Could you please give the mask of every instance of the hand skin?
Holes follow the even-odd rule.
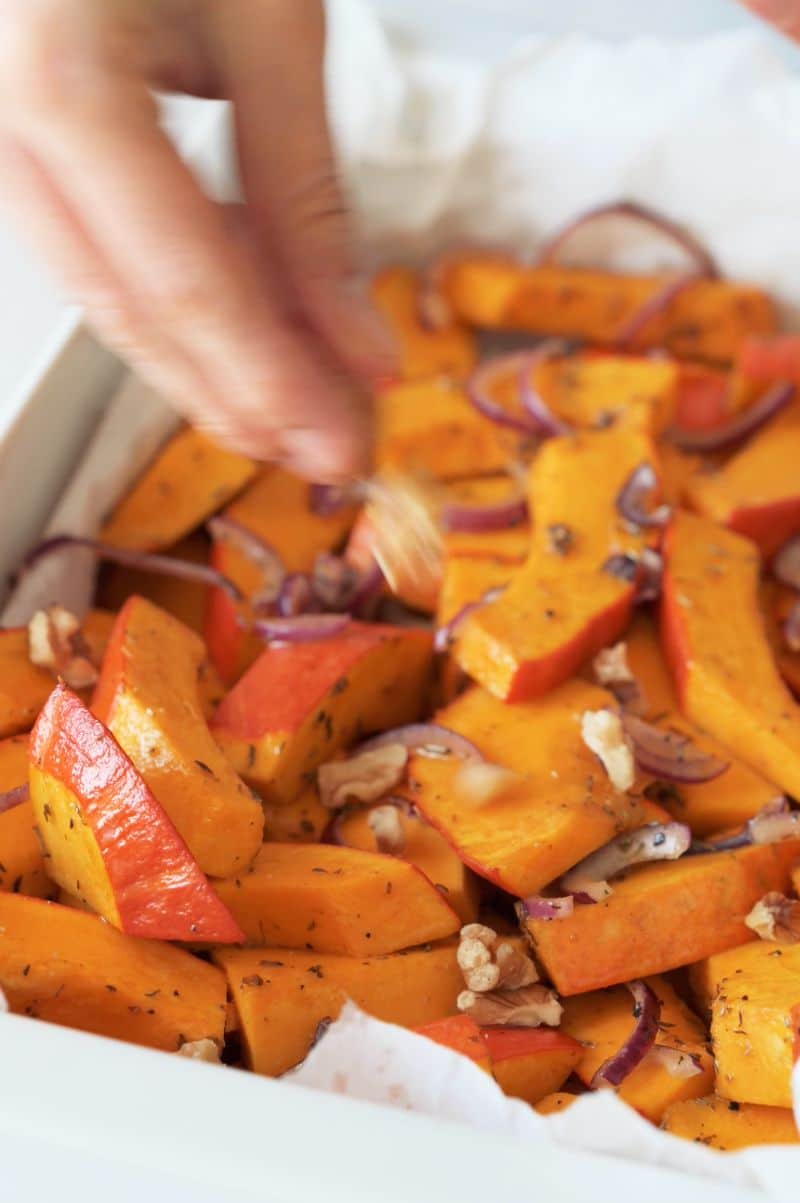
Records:
[[[326,125],[323,80],[324,18],[320,0],[0,0],[0,195],[87,313],[97,333],[177,406],[189,420],[223,444],[257,458],[277,461],[312,479],[335,480],[366,471],[371,440],[366,386],[395,368],[392,344],[360,286],[349,254],[347,222]],[[237,219],[205,197],[158,125],[153,88],[232,100],[246,204]]]

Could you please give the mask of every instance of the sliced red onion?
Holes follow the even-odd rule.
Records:
[[[796,653],[800,651],[800,599],[797,600],[792,607],[783,625],[783,634],[785,643],[789,650]]]
[[[463,760],[483,760],[484,758],[476,746],[465,737],[445,727],[432,723],[417,723],[396,728],[382,733],[363,742],[358,749],[359,753],[373,750],[388,745],[400,744],[411,752],[432,758],[445,758],[451,756]]]
[[[776,554],[772,562],[772,573],[778,581],[790,588],[800,591],[800,534],[791,537],[784,543]]]
[[[195,563],[174,557],[119,548],[90,538],[70,535],[60,535],[49,538],[38,545],[25,559],[19,574],[20,578],[36,563],[47,556],[64,548],[71,547],[86,549],[102,560],[156,575],[162,575],[224,590],[236,603],[244,600],[239,588],[228,578],[209,565]]]
[[[317,555],[311,576],[311,585],[314,594],[326,609],[338,612],[348,610],[359,584],[359,576],[357,570],[342,557],[323,551]]]
[[[309,486],[309,507],[317,516],[326,517],[335,514],[346,508],[359,504],[363,499],[361,486],[353,481],[346,484],[324,484],[314,483]]]
[[[443,626],[437,629],[434,640],[434,648],[437,653],[444,653],[449,649],[453,642],[458,628],[469,615],[478,609],[497,600],[504,591],[504,587],[495,587],[488,590],[476,601],[467,603],[459,609],[453,617]]]
[[[492,394],[493,387],[498,379],[513,373],[515,379],[519,379],[524,366],[530,362],[530,353],[522,352],[514,354],[487,359],[476,368],[467,380],[466,389],[469,400],[480,413],[494,423],[507,427],[527,435],[541,434],[541,423],[520,405],[519,412],[513,413],[495,400]]]
[[[354,616],[360,618],[372,618],[383,594],[385,579],[379,565],[374,560],[370,567],[362,572],[351,599],[349,609]]]
[[[680,449],[688,452],[703,453],[724,450],[742,442],[780,412],[791,401],[795,391],[795,383],[779,381],[769,385],[756,402],[733,417],[726,425],[709,430],[687,430],[675,427],[670,428],[666,436]]]
[[[651,464],[645,461],[636,467],[624,483],[616,498],[616,507],[628,528],[636,532],[644,528],[664,527],[671,517],[671,508],[667,505],[661,505],[656,508],[648,511],[647,502],[657,487],[658,481],[655,470]]]
[[[700,1058],[697,1054],[690,1051],[669,1046],[656,1044],[650,1051],[649,1058],[658,1061],[671,1077],[678,1079],[685,1079],[703,1073],[703,1066]]]
[[[543,265],[554,263],[558,254],[573,235],[593,221],[610,216],[629,218],[649,226],[662,235],[668,237],[689,256],[699,274],[708,278],[718,278],[720,274],[717,264],[704,246],[688,232],[665,216],[635,202],[622,200],[608,203],[589,209],[568,223],[547,240],[540,249],[538,262]]]
[[[628,713],[622,717],[623,726],[633,745],[636,762],[639,768],[666,781],[687,784],[698,784],[715,779],[729,768],[730,763],[700,749],[684,733],[652,724],[635,715]]]
[[[534,383],[534,376],[538,367],[547,360],[564,356],[569,351],[569,344],[560,340],[547,340],[524,358],[519,370],[520,398],[524,409],[535,425],[536,432],[543,437],[563,435],[570,432],[571,427],[556,416],[552,412]]]
[[[287,575],[282,583],[275,607],[280,617],[294,617],[307,612],[313,608],[315,599],[310,579],[306,573],[296,572]],[[258,605],[254,605],[254,609],[259,609]]]
[[[600,1066],[591,1080],[591,1088],[618,1087],[633,1070],[637,1067],[653,1046],[657,1035],[661,1009],[661,1002],[652,990],[640,979],[625,984],[634,998],[633,1015],[636,1021],[633,1031],[621,1048]]]
[[[206,528],[212,539],[227,543],[243,554],[262,574],[263,582],[258,592],[261,603],[277,599],[285,574],[285,569],[280,556],[270,544],[237,521],[224,515],[218,515],[207,521]]]
[[[635,600],[636,604],[643,604],[657,600],[660,595],[663,570],[663,560],[660,554],[648,548],[643,548],[637,556],[625,553],[616,553],[609,556],[602,566],[602,570],[621,580],[636,584]]]
[[[253,624],[253,633],[271,643],[290,643],[309,642],[331,638],[340,634],[349,624],[351,617],[347,614],[303,614],[288,617],[272,616],[256,619]]]
[[[526,520],[528,511],[527,502],[522,496],[491,505],[472,505],[457,503],[449,503],[443,506],[441,513],[442,526],[447,532],[466,533],[482,533],[507,529],[520,524]]]
[[[675,822],[663,824],[652,823],[635,830],[622,834],[586,857],[560,878],[560,886],[566,891],[584,891],[593,883],[609,881],[620,873],[637,864],[679,859],[691,846],[691,831],[687,825]]]
[[[565,918],[573,913],[576,898],[571,894],[559,897],[529,896],[517,904],[516,909],[520,921],[527,919],[550,920]]]
[[[362,749],[345,760],[332,761],[319,766],[317,773],[320,800],[325,807],[338,809],[352,802],[373,803],[398,786],[404,778],[408,757],[408,748],[396,741],[376,748]]]
[[[28,801],[29,797],[29,785],[26,783],[0,794],[0,815]]]
[[[627,321],[615,339],[615,347],[620,350],[629,349],[641,332],[653,321],[664,314],[677,297],[701,278],[697,273],[687,273],[670,279],[655,292]]]

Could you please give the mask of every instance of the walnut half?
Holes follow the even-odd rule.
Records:
[[[487,992],[500,988],[515,990],[538,981],[538,975],[532,960],[509,941],[501,939],[492,928],[478,923],[473,923],[462,927],[457,954],[457,960],[469,992]]]
[[[50,671],[72,689],[88,688],[96,683],[98,676],[97,666],[91,660],[89,648],[81,632],[81,621],[67,609],[59,605],[52,605],[35,613],[28,624],[28,656],[32,664]]]
[[[468,989],[460,993],[457,999],[457,1008],[481,1026],[510,1025],[523,1027],[556,1026],[560,1023],[563,1008],[554,990],[539,984],[533,984],[517,989],[495,990],[483,994]]]

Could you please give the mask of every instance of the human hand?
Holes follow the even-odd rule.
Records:
[[[326,125],[323,82],[324,14],[318,0],[0,0],[0,192],[85,310],[96,331],[199,427],[226,445],[258,458],[276,460],[311,478],[328,480],[362,472],[369,449],[369,405],[354,380],[367,383],[393,370],[392,344],[358,285],[349,254],[347,222]],[[243,226],[234,228],[228,211],[206,198],[160,128],[151,87],[233,100],[245,201]]]

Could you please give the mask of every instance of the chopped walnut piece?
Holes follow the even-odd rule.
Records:
[[[408,758],[408,750],[401,744],[387,744],[355,755],[347,759],[325,763],[319,766],[317,773],[320,800],[324,806],[333,809],[341,808],[349,802],[373,803],[400,784],[403,778]]]
[[[376,845],[379,852],[394,855],[401,856],[405,849],[405,834],[398,808],[390,804],[373,807],[368,814],[367,823],[375,838]]]
[[[800,901],[791,899],[778,892],[768,892],[756,903],[744,920],[745,924],[762,939],[783,943],[794,943],[800,941]]]
[[[600,684],[616,684],[633,682],[635,678],[629,666],[627,659],[627,645],[624,640],[600,651],[593,660],[593,667],[595,678]]]
[[[202,1038],[197,1040],[182,1043],[178,1050],[178,1055],[211,1063],[220,1063],[220,1055],[218,1046],[214,1040],[207,1038]]]
[[[468,1015],[479,1025],[510,1025],[523,1027],[558,1026],[563,1009],[555,991],[540,984],[534,984],[515,990],[498,990],[487,993],[478,993],[468,988],[457,997],[457,1010]]]
[[[61,605],[53,605],[35,613],[28,624],[28,655],[32,664],[48,670],[62,679],[72,689],[82,689],[94,685],[98,677],[98,668],[91,660],[88,646],[81,633],[80,619]]]
[[[473,992],[487,992],[499,987],[514,990],[537,981],[538,975],[532,960],[524,953],[516,949],[512,943],[499,937],[493,929],[481,924],[468,924],[461,929],[459,946],[457,952],[457,962],[462,971],[467,989]]]
[[[613,786],[622,793],[633,786],[635,775],[633,747],[624,730],[620,717],[608,708],[595,711],[584,711],[581,721],[581,734],[584,743],[601,761]]]
[[[476,760],[462,762],[452,780],[451,788],[461,802],[477,808],[502,796],[521,782],[522,775],[509,768],[488,762]]]
[[[561,523],[549,524],[546,531],[548,546],[549,550],[553,553],[564,557],[572,547],[574,540],[574,534],[572,530],[568,525]]]

